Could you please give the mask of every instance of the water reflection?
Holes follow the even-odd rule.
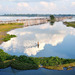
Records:
[[[54,25],[55,21],[50,21],[50,25]]]
[[[44,68],[40,68],[37,70],[19,70],[13,69],[12,71],[11,67],[7,67],[9,68],[1,69],[0,70],[0,75],[75,75],[75,68],[72,68],[74,69],[69,71],[67,70],[61,71],[53,70],[49,70]]]
[[[75,47],[72,45],[75,44],[74,40],[75,41],[75,29],[70,27],[71,28],[69,28],[62,24],[64,23],[60,22],[55,22],[53,26],[51,25],[49,25],[49,23],[37,26],[31,26],[29,27],[16,29],[9,32],[7,33],[12,34],[16,34],[17,36],[16,38],[12,38],[10,41],[6,42],[3,43],[0,47],[0,48],[4,49],[4,51],[10,54],[15,55],[22,55],[26,54],[25,55],[38,57],[43,56],[57,56],[61,57],[70,58],[70,57],[72,58],[74,57],[75,59],[75,56],[73,56],[74,52],[75,51],[71,52],[68,52],[71,50],[69,50],[72,46],[72,51],[73,49],[74,51]],[[74,42],[70,43],[70,47],[69,49],[68,44],[70,40]],[[69,41],[68,39],[69,37],[74,37],[74,38],[71,38]],[[67,48],[65,47],[66,45],[67,47]],[[63,49],[62,47],[63,45]],[[61,46],[58,46],[59,45]]]

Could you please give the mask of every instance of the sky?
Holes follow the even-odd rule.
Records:
[[[1,0],[3,1],[0,0],[0,15],[3,14],[75,14],[75,0]]]

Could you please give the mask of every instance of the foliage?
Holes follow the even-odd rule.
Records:
[[[15,56],[12,56],[6,53],[1,49],[0,50],[0,68],[5,68],[11,66],[13,68],[21,70],[27,70],[34,69],[38,69],[40,66],[41,65],[45,68],[49,69],[62,70],[63,70],[63,67],[67,67],[68,69],[69,66],[74,67],[75,65],[75,59],[66,59],[60,58],[56,56],[57,57],[51,57],[53,56],[49,57],[37,57],[39,58],[35,57],[28,57],[24,55],[18,56],[20,57],[13,55]]]
[[[38,65],[30,63],[21,62],[21,61],[16,60],[12,62],[11,67],[16,69],[23,70],[27,70],[34,69],[38,69]]]
[[[10,66],[11,62],[10,60],[5,60],[7,61],[0,62],[0,69],[6,68]]]
[[[51,21],[55,20],[55,19],[54,15],[50,15],[50,17]]]
[[[67,25],[67,27],[74,27],[75,29],[75,21],[73,22],[64,22],[65,25]]]
[[[6,32],[11,31],[9,30],[19,28],[23,27],[24,24],[22,23],[10,23],[8,24],[0,24],[0,45],[2,43],[4,38],[7,36]],[[6,40],[7,40],[7,39],[6,38]]]
[[[3,39],[4,43],[5,42],[9,40],[14,37],[16,37],[16,35],[11,35],[7,34]]]
[[[6,53],[1,49],[0,50],[0,62],[1,62],[6,60],[9,55],[10,57],[10,55]]]

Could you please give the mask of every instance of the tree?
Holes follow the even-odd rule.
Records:
[[[50,15],[50,19],[52,20],[56,20],[55,19],[54,15]]]

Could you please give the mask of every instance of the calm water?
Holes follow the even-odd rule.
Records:
[[[7,21],[19,19],[29,19],[40,18],[38,17],[22,17],[16,16],[18,17],[14,16],[15,17],[9,16],[10,17],[6,16],[0,16],[0,20],[3,21]],[[42,18],[44,17],[39,17]]]
[[[0,45],[0,49],[1,48],[6,52],[12,55],[25,55],[35,57],[43,57],[56,56],[64,58],[75,58],[75,28],[70,27],[66,27],[62,22],[56,22],[52,25],[49,23],[44,24],[40,25],[33,26],[21,28],[13,30],[7,33],[12,34],[18,35],[17,36],[16,38],[12,38],[11,40]],[[38,44],[39,42],[39,46]]]
[[[75,59],[75,28],[70,27],[66,27],[60,20],[60,22],[56,22],[52,25],[49,23],[44,24],[40,25],[33,26],[21,28],[13,30],[7,33],[12,34],[18,35],[17,36],[16,38],[12,38],[10,41],[2,43],[0,46],[0,48],[4,50],[6,52],[12,55],[25,55],[35,57],[43,57],[56,56],[64,58],[71,58]],[[0,69],[0,75],[75,75],[75,68],[72,69],[74,70],[66,71],[67,70],[62,71],[50,70],[42,68],[40,68],[37,70],[25,70],[27,71],[23,70],[23,71],[12,69],[10,67],[5,69]],[[70,20],[69,19],[65,21],[75,21],[75,18],[74,18]],[[39,42],[39,46],[38,44]]]
[[[37,70],[19,70],[11,69],[10,67],[5,69],[0,69],[0,75],[75,75],[75,68],[73,68],[73,70],[68,71],[66,70],[62,71],[50,70],[42,68],[40,68]]]

